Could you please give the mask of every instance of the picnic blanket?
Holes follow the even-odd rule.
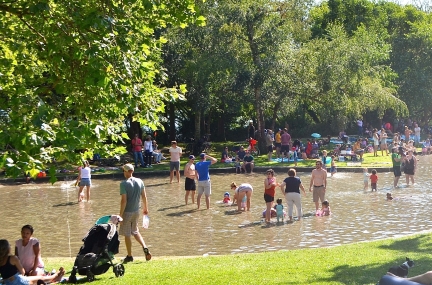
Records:
[[[294,162],[294,159],[292,158],[288,160],[287,158],[273,158],[272,161],[279,162]],[[301,161],[304,159],[297,159],[297,161]]]

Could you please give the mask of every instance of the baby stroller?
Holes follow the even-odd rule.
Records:
[[[89,282],[94,281],[94,276],[105,273],[112,265],[115,277],[123,276],[125,271],[124,264],[114,264],[113,261],[114,255],[119,252],[119,242],[116,224],[121,221],[121,217],[112,215],[114,216],[104,216],[99,219],[82,240],[84,243],[79,252],[75,260],[71,275],[69,278],[69,282],[73,283],[77,282],[76,274],[82,275],[86,275]]]

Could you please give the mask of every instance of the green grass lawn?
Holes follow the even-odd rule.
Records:
[[[430,270],[430,251],[432,234],[422,234],[402,238],[358,243],[328,248],[310,249],[271,252],[252,254],[238,254],[219,256],[197,257],[186,258],[176,257],[155,257],[149,263],[142,259],[125,265],[125,275],[119,278],[115,278],[111,268],[107,273],[96,276],[96,280],[93,284],[215,284],[354,284],[376,284],[382,275],[392,266],[401,264],[407,256],[414,260],[416,266],[410,270],[409,276],[413,276]],[[46,260],[46,268],[50,269],[64,266],[68,272],[72,269],[73,259],[53,259]],[[195,241],[186,241],[184,246],[194,246]]]

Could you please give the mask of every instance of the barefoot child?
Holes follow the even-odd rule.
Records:
[[[324,150],[322,152],[322,166],[323,164],[322,168],[325,169],[326,169],[326,165],[327,161],[326,162],[327,158],[327,152],[328,151]]]
[[[235,165],[236,174],[241,174],[241,165],[240,158],[237,156],[235,160],[234,167]]]
[[[392,194],[391,193],[387,193],[386,196],[387,201],[389,201],[393,200]]]
[[[328,200],[326,200],[322,202],[321,215],[322,216],[329,216],[331,212],[330,206]]]
[[[369,175],[368,170],[367,168],[363,168],[363,172],[364,186],[364,187],[365,192],[368,188]]]
[[[331,174],[331,178],[337,171],[335,161],[335,157],[333,154],[331,157],[331,168],[330,170]]]
[[[282,198],[281,200],[280,198],[276,200],[277,204],[275,208],[276,209],[277,217],[277,221],[279,224],[279,221],[281,218],[283,223],[284,219],[284,215],[283,208],[284,208],[282,204]]]
[[[372,171],[372,175],[370,175],[371,185],[372,192],[373,190],[377,191],[377,183],[378,179],[377,172],[374,168]]]

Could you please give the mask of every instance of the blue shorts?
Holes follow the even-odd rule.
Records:
[[[29,283],[28,279],[24,276],[18,273],[15,274],[15,275],[5,280],[3,280],[4,284],[9,285],[29,285]],[[11,279],[13,280],[10,280]]]
[[[91,186],[91,179],[89,178],[81,178],[81,180],[79,186]]]

